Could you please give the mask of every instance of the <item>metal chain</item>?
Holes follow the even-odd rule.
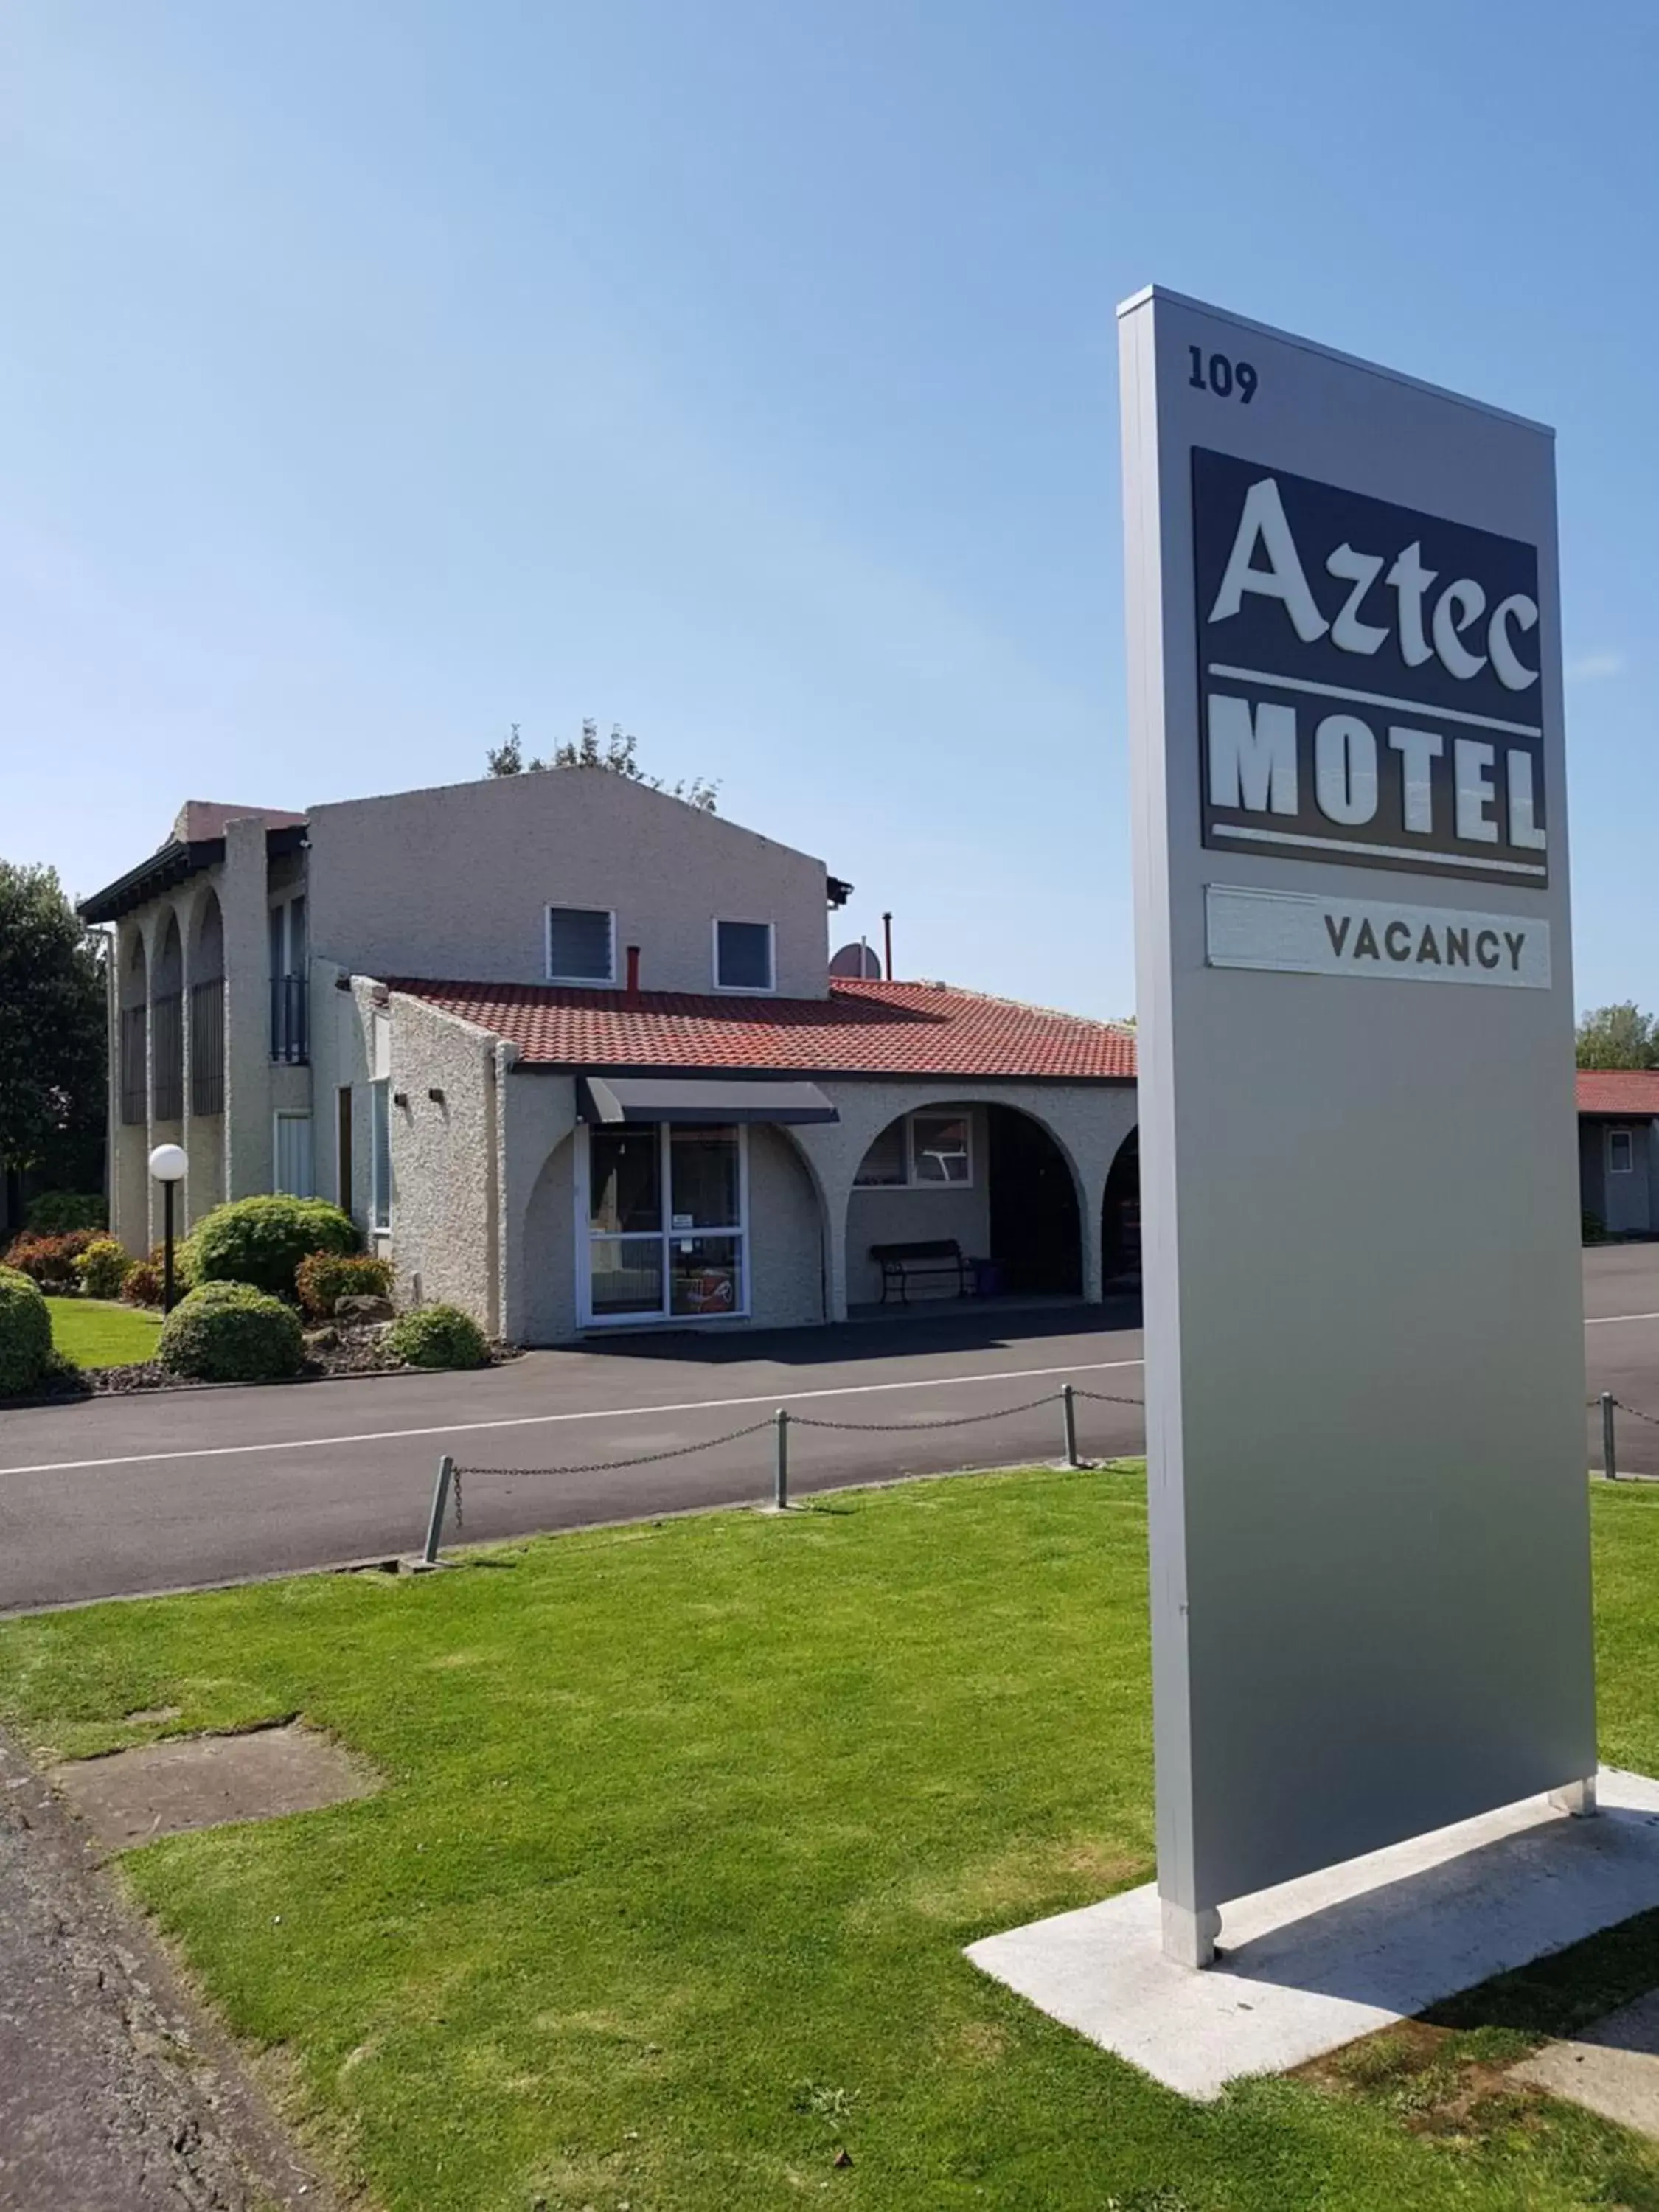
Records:
[[[462,1490],[462,1469],[452,1467],[451,1492],[453,1506],[455,1525],[458,1532],[464,1528]]]
[[[1058,1402],[1058,1394],[1048,1394],[1042,1397],[1020,1405],[984,1413],[902,1423],[853,1423],[791,1413],[788,1425],[845,1432],[902,1433],[944,1429],[978,1424],[1012,1417],[1042,1406]]]
[[[1626,1401],[1614,1398],[1613,1404],[1620,1410],[1632,1415],[1648,1425],[1659,1427],[1659,1418],[1632,1406]]]
[[[728,1434],[626,1459],[616,1459],[571,1466],[547,1468],[457,1468],[453,1471],[459,1497],[459,1481],[463,1473],[472,1477],[492,1476],[552,1477],[581,1475],[646,1466],[732,1443],[774,1426],[770,1417]]]
[[[1134,1407],[1144,1411],[1145,1401],[1119,1395],[1101,1393],[1074,1386],[1073,1397],[1099,1402]]]

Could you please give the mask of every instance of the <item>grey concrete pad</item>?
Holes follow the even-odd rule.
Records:
[[[1218,1964],[1202,1973],[1177,1966],[1163,1954],[1158,1895],[1152,1885],[970,1945],[967,1955],[981,1969],[1078,2032],[1193,2099],[1213,2099],[1231,2078],[1285,2070],[1415,2014],[1445,1997],[1659,1905],[1659,1781],[1605,1768],[1599,1779],[1601,1814],[1588,1820],[1558,1814],[1541,1796],[1243,1899],[1224,1909]]]
[[[1510,2078],[1523,2085],[1548,2092],[1654,2139],[1659,2139],[1659,1990],[1595,2022],[1577,2039],[1549,2043],[1510,2070]]]
[[[64,1763],[50,1770],[49,1778],[100,1844],[112,1851],[131,1848],[161,1836],[228,1822],[263,1820],[362,1797],[375,1789],[375,1778],[362,1764],[318,1731],[295,1723],[243,1734],[169,1740],[99,1758]]]

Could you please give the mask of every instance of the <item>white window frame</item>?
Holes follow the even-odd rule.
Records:
[[[271,1184],[273,1194],[308,1199],[315,1197],[316,1169],[315,1133],[313,1112],[308,1109],[277,1109],[273,1111],[271,1130]],[[277,1165],[281,1156],[280,1131],[283,1121],[304,1121],[308,1133],[307,1154],[309,1189],[300,1192],[278,1192],[276,1185]]]
[[[372,1236],[387,1236],[391,1230],[392,1190],[391,1130],[391,1079],[389,1074],[370,1080],[369,1195],[368,1210],[369,1231]],[[380,1118],[377,1111],[376,1094],[384,1100],[385,1148],[380,1141]],[[383,1218],[379,1202],[383,1199],[385,1206]]]
[[[575,1148],[574,1259],[577,1316],[581,1328],[702,1327],[752,1317],[751,1227],[750,1218],[749,1131],[746,1124],[737,1123],[738,1174],[738,1225],[675,1231],[672,1225],[672,1123],[656,1123],[664,1224],[658,1231],[599,1232],[591,1227],[591,1188],[590,1125],[583,1123]],[[670,1309],[672,1279],[668,1249],[677,1236],[732,1237],[738,1248],[742,1302],[727,1313],[704,1315],[674,1314]],[[643,1241],[653,1237],[662,1248],[662,1304],[656,1311],[596,1315],[592,1304],[591,1249],[595,1241]]]
[[[1633,1174],[1634,1170],[1634,1132],[1632,1128],[1622,1127],[1607,1128],[1606,1145],[1607,1172],[1611,1175]],[[1626,1157],[1622,1165],[1617,1164],[1614,1155],[1616,1139],[1624,1139]]]
[[[599,989],[617,986],[617,910],[594,908],[572,902],[547,902],[544,908],[544,958],[548,982]],[[552,916],[556,912],[578,912],[606,915],[609,927],[608,967],[605,977],[562,975],[554,970],[551,939]]]
[[[902,1182],[860,1182],[855,1175],[854,1189],[873,1193],[917,1189],[933,1192],[963,1192],[975,1188],[976,1168],[974,1109],[969,1105],[958,1109],[948,1107],[926,1107],[910,1110],[903,1115],[906,1180]],[[968,1174],[962,1181],[951,1181],[920,1177],[917,1173],[914,1123],[920,1118],[962,1119],[966,1125]]]
[[[775,925],[772,921],[728,915],[714,917],[711,927],[711,968],[715,992],[734,995],[760,995],[775,994],[776,987],[776,960]],[[764,986],[744,984],[724,984],[720,979],[720,930],[724,924],[763,928],[767,932],[768,980]]]

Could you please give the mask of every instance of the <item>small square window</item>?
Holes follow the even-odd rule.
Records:
[[[615,980],[615,919],[612,911],[550,905],[547,911],[547,970],[550,981],[608,985]]]
[[[918,1184],[969,1185],[972,1180],[969,1123],[967,1115],[916,1114],[911,1119],[912,1180]]]
[[[902,1116],[883,1130],[869,1146],[855,1176],[855,1186],[861,1188],[904,1187],[908,1179],[908,1123]]]
[[[769,992],[774,988],[773,933],[772,924],[721,920],[715,922],[715,987],[723,989]]]
[[[1633,1133],[1628,1129],[1614,1128],[1607,1132],[1607,1168],[1609,1173],[1626,1174],[1633,1172]]]

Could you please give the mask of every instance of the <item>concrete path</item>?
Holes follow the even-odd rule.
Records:
[[[328,2212],[337,2201],[319,2174],[301,2160],[223,2038],[188,2006],[167,1962],[96,1869],[76,1830],[15,1748],[0,1736],[0,2205],[43,2212],[258,2212],[273,2204],[297,2212]]]
[[[1653,1992],[1588,2027],[1578,2039],[1550,2042],[1511,2070],[1511,2079],[1565,2099],[1650,2137],[1659,2139],[1659,1992]]]
[[[680,1335],[624,1337],[575,1351],[538,1352],[483,1375],[375,1378],[298,1387],[153,1395],[0,1413],[0,1612],[248,1577],[410,1553],[417,1547],[440,1454],[492,1472],[465,1480],[465,1537],[474,1540],[767,1497],[771,1481],[771,1438],[764,1432],[715,1443],[787,1406],[802,1419],[791,1434],[791,1477],[799,1492],[958,1467],[1050,1459],[1060,1454],[1060,1384],[1139,1401],[1142,1389],[1138,1304],[1121,1298],[1102,1309],[956,1310],[935,1318],[708,1340]],[[1605,1248],[1585,1254],[1586,1346],[1590,1382],[1659,1417],[1659,1244]],[[1081,1401],[1079,1441],[1087,1456],[1139,1452],[1145,1437],[1139,1406]],[[1626,1471],[1659,1475],[1659,1427],[1621,1413],[1619,1450]],[[1586,1464],[1600,1464],[1599,1421],[1586,1414]],[[926,1425],[983,1413],[999,1418],[939,1428]],[[650,1454],[670,1455],[641,1468],[616,1464]],[[806,1420],[885,1426],[810,1428]]]

